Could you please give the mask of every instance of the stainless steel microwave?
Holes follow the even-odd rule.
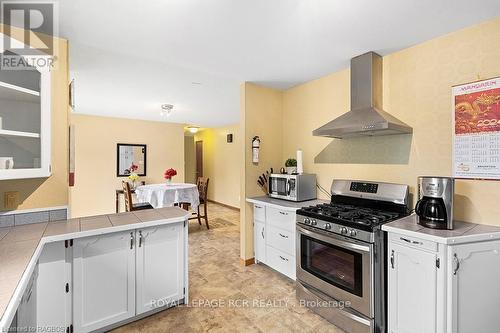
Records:
[[[316,174],[298,174],[294,175],[284,174],[271,174],[269,178],[269,196],[272,197],[292,201],[303,201],[316,199]]]

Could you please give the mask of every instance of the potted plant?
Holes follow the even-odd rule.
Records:
[[[171,168],[170,168],[166,170],[164,174],[164,178],[167,180],[167,184],[171,183],[172,181],[172,177],[176,175],[177,175],[177,171],[175,169]]]
[[[296,173],[297,169],[297,163],[296,159],[290,158],[286,160],[285,165],[287,173],[290,174]]]
[[[125,171],[128,171],[129,175],[128,178],[131,182],[131,186],[135,191],[136,187],[136,182],[139,178],[138,174],[135,172],[138,170],[138,166],[133,163],[132,163],[130,167]]]

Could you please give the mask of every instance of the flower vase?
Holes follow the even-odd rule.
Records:
[[[166,178],[166,184],[169,185],[172,183],[172,178],[168,178],[167,180]]]
[[[134,190],[136,189],[137,185],[136,186],[136,181],[134,181],[136,180],[132,181],[131,185],[131,189]]]

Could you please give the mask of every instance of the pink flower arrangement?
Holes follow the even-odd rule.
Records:
[[[171,181],[172,177],[177,175],[177,171],[174,169],[170,168],[166,170],[164,174],[164,178]]]

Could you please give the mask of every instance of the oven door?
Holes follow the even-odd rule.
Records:
[[[372,289],[373,279],[372,265],[373,261],[373,244],[365,243],[354,240],[349,240],[337,235],[319,231],[306,229],[297,224],[297,250],[296,267],[297,279],[319,290],[325,294],[339,301],[351,302],[351,308],[373,319],[373,293]]]

